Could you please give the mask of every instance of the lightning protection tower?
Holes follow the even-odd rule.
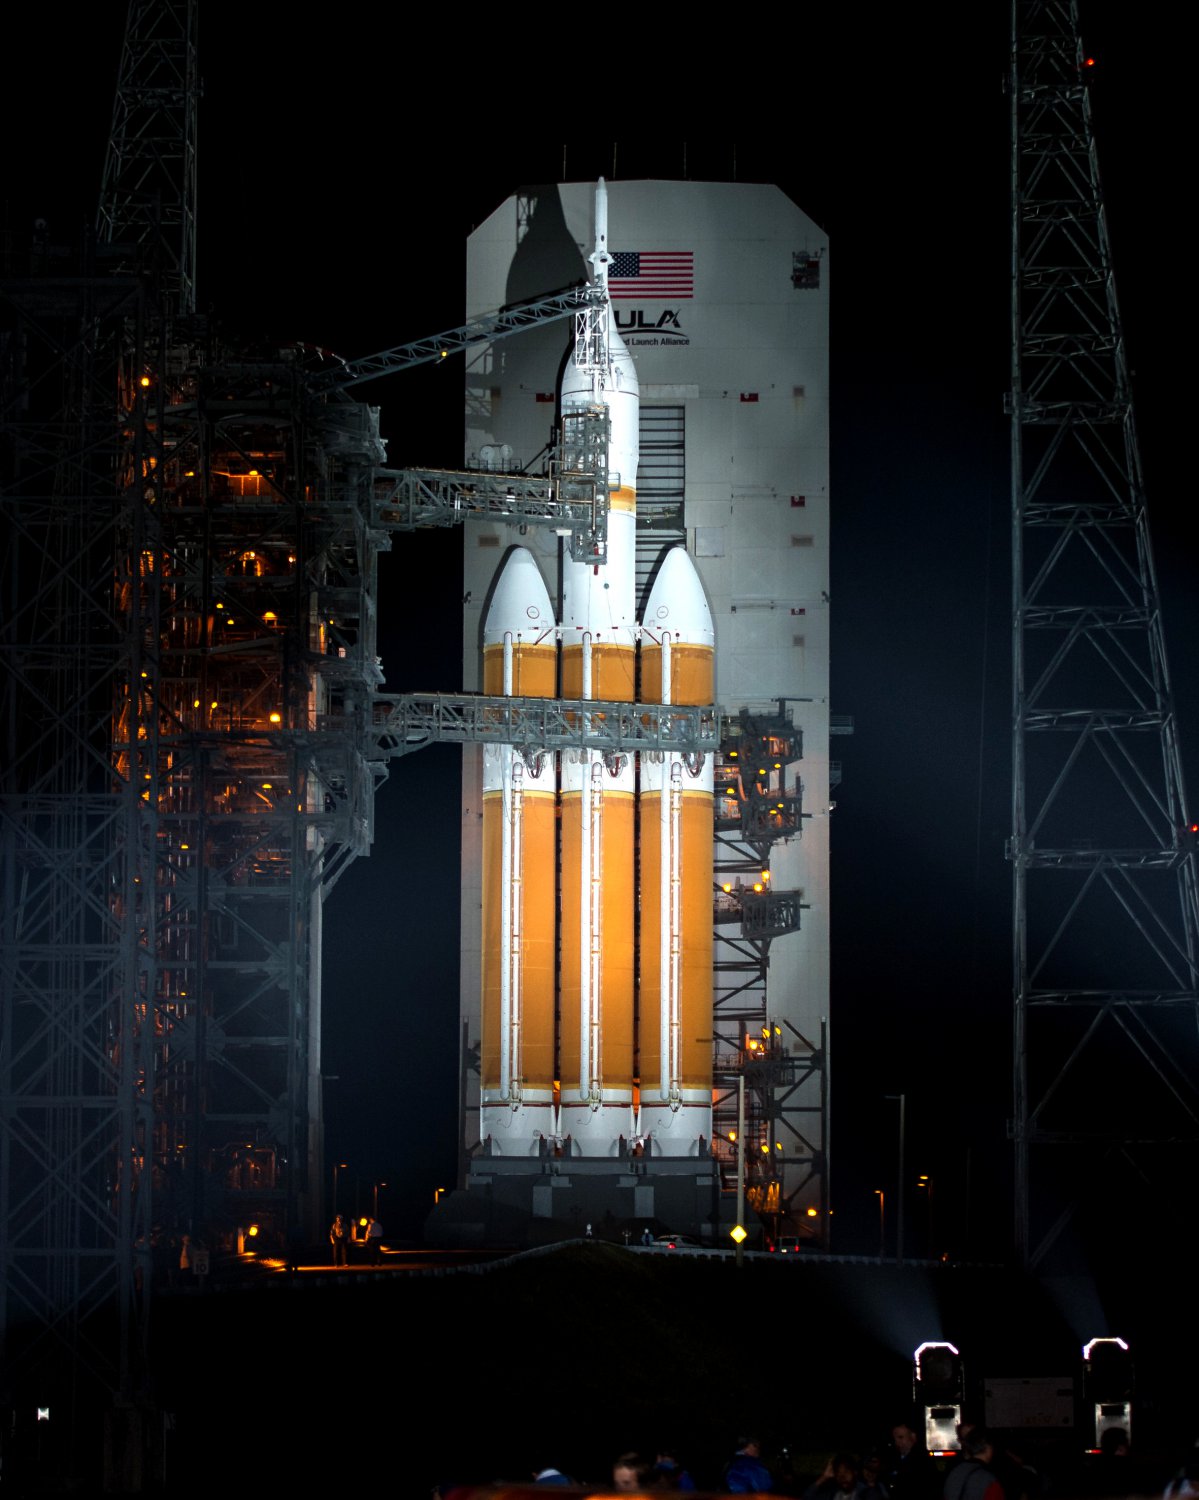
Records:
[[[1015,1220],[1019,1252],[1028,1263],[1041,1263],[1072,1219],[1118,1200],[1131,1219],[1143,1224],[1133,1205],[1160,1209],[1199,1140],[1196,878],[1124,343],[1075,0],[1017,0],[1013,7],[1010,88],[1012,167],[1012,334],[1013,797],[1010,854],[1013,870]]]

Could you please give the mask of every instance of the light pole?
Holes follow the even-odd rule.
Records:
[[[738,1077],[738,1128],[737,1151],[737,1225],[744,1228],[745,1166],[745,1081],[743,1071]],[[743,1248],[744,1236],[737,1238],[736,1247],[736,1267],[741,1268],[743,1264]]]
[[[879,1246],[879,1257],[881,1262],[885,1257],[885,1190],[877,1189],[874,1194],[879,1197],[879,1231],[880,1235]]]
[[[904,1203],[906,1094],[884,1096],[889,1100],[898,1100],[899,1105],[898,1170],[897,1224],[897,1265],[902,1266],[904,1253]]]
[[[339,1171],[347,1167],[349,1163],[335,1163],[333,1167],[333,1201],[334,1217],[339,1213],[338,1191],[338,1177]]]
[[[377,1219],[378,1215],[378,1196],[380,1188],[384,1188],[388,1185],[386,1181],[381,1181],[373,1184],[372,1197],[372,1217]]]
[[[926,1189],[927,1199],[927,1234],[929,1259],[935,1258],[934,1222],[933,1211],[933,1180],[930,1174],[921,1174],[918,1178],[918,1186]]]

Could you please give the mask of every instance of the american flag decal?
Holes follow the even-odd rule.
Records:
[[[609,292],[612,299],[668,300],[689,299],[693,297],[693,251],[615,251],[612,256],[608,278]]]

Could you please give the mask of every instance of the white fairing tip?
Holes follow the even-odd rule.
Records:
[[[484,623],[484,640],[489,643],[509,632],[527,639],[538,638],[555,627],[554,614],[547,589],[535,559],[527,549],[515,546],[502,564]]]
[[[685,548],[677,545],[667,553],[658,570],[645,609],[643,624],[650,632],[668,631],[675,639],[695,645],[714,646],[714,628],[711,614],[698,573]]]

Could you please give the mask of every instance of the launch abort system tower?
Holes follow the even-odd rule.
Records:
[[[568,1129],[574,1003],[562,967],[573,946],[567,775],[560,772],[558,844],[524,871],[525,889],[559,889],[553,943],[558,978],[553,1037],[542,1008],[537,1056],[556,1058],[546,1130],[534,1153],[509,1151],[491,1125],[480,1130],[480,998],[484,974],[485,775],[481,748],[466,749],[463,776],[462,1014],[464,1184],[455,1219],[462,1236],[560,1235],[564,1224],[643,1221],[711,1235],[730,1215],[738,1152],[745,1152],[749,1202],[769,1231],[823,1238],[827,1219],[828,820],[828,265],[826,235],[774,186],[630,181],[610,185],[606,266],[615,332],[630,357],[640,393],[637,472],[609,480],[636,496],[634,613],[643,657],[638,697],[645,698],[646,610],[667,556],[702,585],[715,634],[715,699],[727,717],[714,773],[712,884],[712,1013],[686,1023],[680,1047],[712,1049],[712,1122],[687,1150],[667,1143],[666,1111],[650,1109],[647,1056],[658,1058],[656,916],[648,911],[644,884],[658,854],[645,819],[660,769],[638,764],[633,858],[634,1062],[629,1115],[603,1147]],[[503,203],[469,241],[467,315],[525,300],[592,276],[597,233],[595,185],[579,183],[522,191]],[[469,355],[466,382],[467,465],[516,472],[534,466],[562,415],[560,385],[570,355],[562,327],[548,325]],[[563,537],[485,522],[464,531],[464,688],[481,689],[488,616],[514,545],[527,549],[547,587],[561,655],[559,696],[569,698],[569,551]],[[737,1137],[737,1094],[743,1078],[747,1104],[746,1133]]]

